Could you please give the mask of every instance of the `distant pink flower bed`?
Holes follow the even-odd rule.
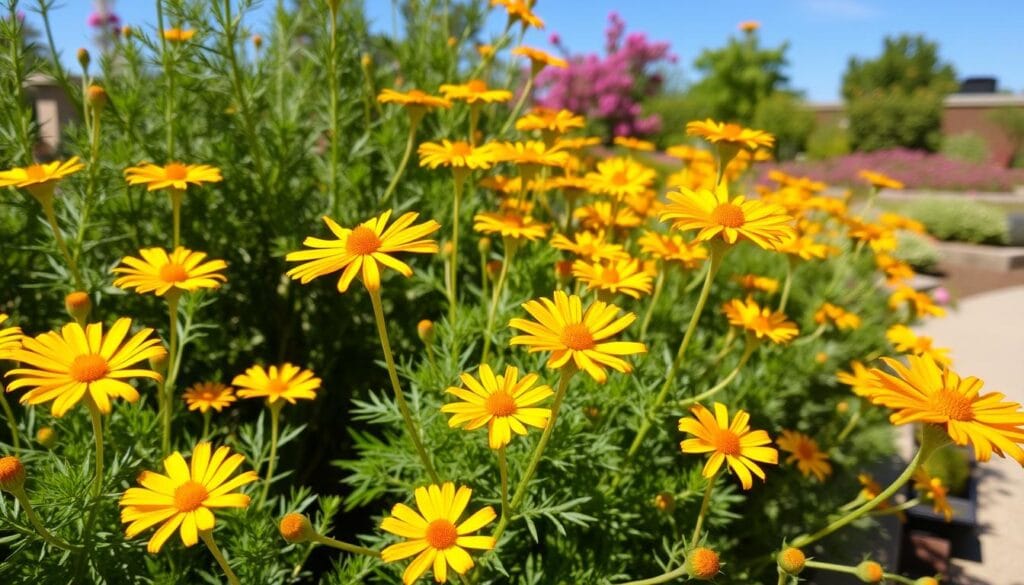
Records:
[[[881,172],[905,183],[907,189],[926,189],[960,191],[1013,191],[1016,186],[1024,184],[1024,169],[1008,169],[985,163],[973,163],[951,159],[943,155],[905,149],[894,149],[867,153],[857,153],[822,161],[805,161],[780,163],[763,167],[759,182],[768,183],[767,175],[770,170],[777,169],[792,175],[810,177],[832,185],[863,186],[864,182],[857,174],[864,169]]]

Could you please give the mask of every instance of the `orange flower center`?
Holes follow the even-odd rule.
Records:
[[[586,325],[582,324],[569,324],[564,327],[561,336],[561,342],[567,347],[572,350],[580,351],[593,349],[595,345],[592,333]]]
[[[514,214],[506,214],[503,219],[503,223],[510,226],[520,228],[518,227],[523,227],[524,223],[523,219],[521,216]]]
[[[720,571],[720,562],[717,553],[709,549],[701,547],[693,550],[687,560],[688,563],[693,570],[690,576],[703,580],[708,580],[714,577]]]
[[[26,177],[33,181],[42,181],[47,179],[47,174],[45,169],[42,165],[34,164],[25,168]]]
[[[766,316],[762,315],[755,316],[748,325],[750,329],[756,332],[763,333],[769,333],[772,329],[771,324]]]
[[[796,443],[794,450],[794,453],[798,459],[807,461],[814,460],[817,454],[818,450],[810,441],[805,440],[801,440]]]
[[[356,255],[368,255],[374,253],[381,247],[382,243],[380,239],[373,230],[365,226],[358,226],[350,232],[346,244],[347,251]]]
[[[208,496],[207,490],[205,486],[195,481],[188,481],[177,487],[174,493],[174,504],[177,509],[182,512],[191,512],[201,507],[203,503]]]
[[[943,388],[938,392],[931,396],[930,404],[930,408],[946,416],[951,420],[964,421],[974,420],[973,403],[971,399],[958,392]]]
[[[186,179],[188,175],[188,170],[186,166],[178,163],[172,163],[165,166],[164,171],[166,179],[178,181],[181,180]]]
[[[725,124],[721,130],[721,135],[727,139],[737,139],[742,135],[743,129],[741,126],[734,124]]]
[[[504,391],[497,391],[490,395],[485,402],[485,409],[493,416],[501,416],[505,417],[510,416],[516,413],[517,407],[513,397],[508,393]]]
[[[214,401],[219,397],[219,393],[215,391],[211,390],[205,390],[200,393],[199,399],[205,401]]]
[[[456,526],[448,520],[442,519],[438,519],[433,521],[427,526],[424,537],[429,546],[434,549],[441,550],[447,549],[455,545],[458,536]]]
[[[738,228],[743,226],[745,222],[745,217],[741,207],[730,203],[719,204],[711,213],[711,217],[712,221],[722,226],[733,228]]]
[[[711,438],[711,444],[715,447],[716,451],[724,455],[733,456],[739,456],[741,451],[740,439],[731,429],[720,429],[716,431],[712,431]]]
[[[267,384],[266,389],[268,393],[274,395],[278,395],[286,392],[289,387],[288,383],[279,379],[271,379]]]
[[[17,478],[24,475],[24,468],[17,456],[5,456],[0,459],[0,484],[12,482]]]
[[[109,373],[109,366],[106,360],[101,356],[97,354],[78,355],[69,367],[69,376],[78,382],[87,383],[101,379]]]
[[[487,86],[485,82],[481,80],[472,80],[467,83],[468,90],[474,93],[479,93],[487,91]]]
[[[472,146],[465,142],[458,141],[451,144],[451,152],[453,156],[464,157],[472,155],[473,151]]]
[[[168,263],[160,268],[160,278],[166,282],[181,282],[188,279],[188,273],[182,265],[175,263]]]
[[[621,279],[620,275],[616,269],[612,267],[605,267],[602,273],[602,279],[605,283],[610,284],[617,284]]]
[[[614,174],[611,178],[612,184],[620,186],[629,183],[629,178],[626,172],[620,171]]]
[[[419,100],[427,96],[425,92],[417,89],[413,89],[408,92],[408,97]]]

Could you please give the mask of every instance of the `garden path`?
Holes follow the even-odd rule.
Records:
[[[951,348],[954,368],[963,375],[977,376],[985,382],[983,391],[998,391],[1006,394],[1008,400],[1024,403],[1024,286],[1015,286],[969,296],[944,319],[930,320],[918,328],[920,333],[933,337],[937,346]],[[994,457],[992,461],[980,466],[978,518],[981,550],[981,562],[955,559],[951,582],[958,585],[1024,585],[1024,469],[1013,460]]]

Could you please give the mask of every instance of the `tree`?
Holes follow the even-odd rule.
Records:
[[[943,101],[957,86],[955,71],[951,65],[940,60],[937,44],[926,40],[922,35],[885,38],[882,55],[875,59],[862,60],[851,58],[844,76],[842,89],[850,121],[850,138],[852,147],[856,150],[869,151],[895,147],[902,147],[935,151],[940,147]]]

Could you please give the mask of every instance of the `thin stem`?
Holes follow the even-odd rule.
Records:
[[[949,439],[944,430],[925,424],[919,449],[902,474],[888,487],[872,499],[841,517],[815,533],[802,535],[790,542],[790,546],[797,548],[803,548],[829,535],[863,516],[891,497],[904,485],[910,480],[918,467],[926,461],[934,451],[948,443]]]
[[[818,327],[812,334],[806,337],[800,338],[794,341],[791,345],[804,345],[812,342],[820,337],[824,333],[827,328],[827,323],[821,323]]]
[[[502,264],[498,279],[494,287],[488,313],[488,317],[484,335],[484,343],[481,360],[481,363],[486,363],[491,345],[492,341],[494,323],[499,302],[503,292],[509,268],[515,252],[516,242],[511,238],[505,238],[503,246],[504,247]]]
[[[686,577],[688,574],[684,563],[684,565],[664,574],[649,578],[621,583],[620,585],[655,585],[672,582],[680,578]]]
[[[181,240],[180,235],[181,213],[181,209],[184,192],[177,189],[171,189],[169,192],[172,205],[173,227],[173,249],[179,247]]]
[[[396,187],[399,180],[403,175],[409,161],[415,145],[416,133],[419,121],[417,117],[410,114],[410,126],[404,153],[402,158],[390,182],[380,200],[385,201],[390,197],[392,198],[391,205],[394,208],[397,204],[394,193]]]
[[[219,565],[224,572],[230,585],[240,585],[240,581],[236,575],[232,570],[230,566],[213,539],[212,535],[212,531],[201,531],[199,535],[217,561]]]
[[[328,79],[329,113],[330,118],[329,122],[330,142],[328,168],[328,181],[327,181],[329,208],[333,209],[337,201],[337,179],[339,155],[339,126],[338,122],[339,116],[339,96],[337,64],[337,13],[331,9],[329,21],[329,45],[327,73]],[[365,112],[367,128],[369,125],[368,108]]]
[[[457,171],[454,176],[454,200],[453,215],[451,263],[449,294],[450,292],[449,319],[454,330],[458,305],[457,285],[458,279],[458,258],[459,236],[460,214],[460,203],[463,190],[463,177]]]
[[[23,38],[23,30],[24,25],[19,17],[16,2],[8,2],[10,23],[17,28],[17,39],[13,39],[10,44],[11,54],[9,58],[12,65],[17,104],[19,141],[22,149],[22,159],[26,164],[32,162],[32,140],[30,134],[30,129],[32,113],[25,95],[24,88],[25,76],[24,43],[19,40]],[[54,61],[57,65],[57,70],[62,72],[56,53],[51,50]],[[44,21],[47,25],[47,31],[49,32],[48,21],[44,13]],[[73,95],[69,90],[67,95]]]
[[[436,472],[420,437],[418,426],[413,418],[401,387],[388,337],[379,290],[373,289],[368,289],[374,312],[379,336],[384,354],[389,376],[398,406],[413,444],[431,480],[435,483],[440,483],[439,477]]]
[[[648,308],[641,325],[639,339],[645,339],[647,331],[659,300],[666,280],[665,273],[667,269],[667,265],[663,265],[662,270],[658,271],[658,275],[656,280],[654,289]]]
[[[842,444],[844,441],[855,428],[861,416],[861,410],[859,410],[853,414],[845,427],[837,437],[835,442],[836,446]]]
[[[44,525],[32,506],[26,492],[22,489],[12,490],[12,494],[16,497],[33,527],[42,539],[49,544],[58,548],[70,551],[75,551],[82,547],[72,545],[49,532]]]
[[[205,440],[209,437],[209,431],[212,413],[208,410],[203,413],[203,428],[201,437]]]
[[[165,98],[165,121],[167,160],[172,160],[174,155],[174,106],[173,102],[174,86],[173,69],[169,54],[167,41],[164,36],[165,29],[163,15],[163,0],[157,0],[156,5],[158,36],[160,43],[160,54],[168,89]]]
[[[778,571],[779,577],[777,585],[787,585],[789,581],[789,575],[785,573],[781,569]]]
[[[747,362],[759,345],[757,341],[748,339],[743,354],[731,372],[712,388],[702,393],[690,398],[685,399],[679,403],[684,407],[708,399],[727,387],[737,376],[741,369]]]
[[[695,332],[701,315],[708,299],[712,283],[719,269],[724,252],[723,248],[712,246],[707,272],[701,292],[680,346],[664,383],[635,437],[629,449],[623,466],[613,484],[613,488],[618,485],[628,464],[639,449],[645,436],[651,428],[653,420],[659,408],[665,400],[683,361],[688,346]]]
[[[378,558],[381,556],[381,552],[361,546],[351,544],[328,537],[320,534],[317,534],[312,537],[312,542],[326,545],[346,552]]]
[[[823,562],[809,559],[805,561],[805,567],[842,573],[857,575],[857,567]],[[889,573],[883,573],[883,580],[889,580],[908,585],[914,585],[915,581],[897,574]]]
[[[881,516],[897,514],[914,507],[922,503],[921,499],[916,497],[899,504],[899,505],[882,509],[877,509],[870,512],[870,515],[875,516]]]
[[[50,197],[42,199],[44,213],[50,226],[59,250],[64,257],[73,278],[77,290],[84,290],[84,284],[76,262],[70,253],[65,240],[58,224],[53,204],[53,199]]]
[[[551,416],[534,450],[533,454],[523,475],[514,492],[509,506],[507,515],[503,515],[493,535],[495,540],[498,540],[510,521],[511,515],[520,504],[525,497],[528,486],[541,461],[544,451],[552,435],[562,403],[568,388],[570,380],[576,371],[572,366],[562,367],[559,384],[551,408]]]
[[[93,484],[93,497],[99,497],[102,490],[104,461],[104,449],[102,417],[98,407],[90,396],[86,401],[90,415],[95,445],[96,472]]]
[[[512,125],[519,116],[524,106],[526,101],[529,97],[534,84],[535,75],[531,73],[515,105],[506,121],[500,130],[499,135],[504,135],[512,126]]]
[[[793,257],[787,255],[787,271],[780,300],[778,311],[780,312],[784,312],[788,301],[792,285],[795,265],[795,261]]]
[[[16,423],[16,419],[13,411],[4,395],[5,391],[2,384],[0,384],[0,404],[5,414],[6,419],[12,438],[12,445],[14,450],[17,451],[20,449],[20,434]]]
[[[699,541],[702,527],[708,511],[714,487],[718,477],[721,472],[721,468],[714,473],[712,477],[708,479],[700,509],[698,514],[690,544],[691,549],[695,548]]]
[[[283,401],[278,401],[269,406],[271,417],[271,435],[270,450],[267,469],[267,474],[259,501],[261,507],[268,495],[270,486],[273,480],[273,476],[277,454],[277,450],[279,434],[279,417],[281,409],[283,405]]]
[[[163,397],[161,417],[162,421],[162,451],[166,454],[170,454],[172,413],[173,407],[173,390],[176,374],[175,365],[177,348],[177,317],[180,295],[173,293],[166,296],[168,308],[169,328],[168,356],[167,361],[169,368],[163,384]]]
[[[501,518],[507,518],[510,513],[510,509],[508,483],[508,467],[505,447],[500,447],[497,452],[501,485],[501,496],[502,500]]]

